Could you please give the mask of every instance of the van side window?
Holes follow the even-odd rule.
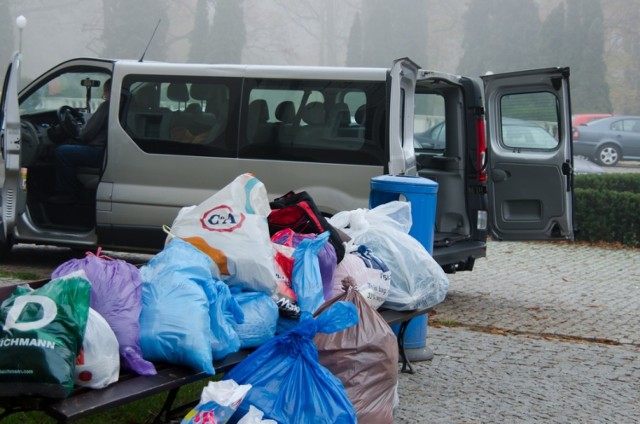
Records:
[[[243,158],[372,165],[384,165],[384,141],[386,136],[385,101],[385,86],[383,82],[362,82],[327,80],[293,80],[247,79],[242,103],[247,105],[241,119],[240,144],[239,157]]]
[[[132,76],[125,77],[122,88],[129,93],[125,111],[121,116],[121,125],[138,146],[147,153],[183,155],[235,157],[236,153],[237,127],[232,118],[232,111],[237,110],[240,80],[170,76]]]
[[[559,144],[559,122],[557,102],[555,95],[549,92],[534,92],[505,95],[500,99],[502,129],[501,136],[502,143],[509,148],[533,150],[547,150],[556,148]]]

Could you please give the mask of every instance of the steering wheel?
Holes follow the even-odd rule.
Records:
[[[74,139],[78,138],[81,130],[85,123],[83,115],[76,109],[68,105],[64,105],[59,108],[57,112],[57,116],[58,120],[63,131],[70,137]]]

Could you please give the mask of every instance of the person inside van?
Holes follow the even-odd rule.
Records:
[[[77,178],[77,167],[101,168],[107,139],[107,127],[109,104],[111,89],[111,79],[104,81],[102,97],[104,101],[90,117],[78,136],[78,144],[62,144],[55,149],[56,169],[56,188],[57,194],[48,199],[53,203],[73,203],[80,198],[81,185]]]

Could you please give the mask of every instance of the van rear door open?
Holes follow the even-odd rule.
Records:
[[[485,107],[488,142],[488,192],[490,229],[495,238],[507,240],[573,239],[572,168],[569,78],[569,68],[550,68],[546,69],[482,76],[485,87]]]
[[[570,139],[571,135],[568,68],[545,69],[484,76],[485,94],[485,114],[487,141],[487,165],[488,217],[490,230],[496,239],[513,240],[573,239],[572,160]],[[403,70],[391,75],[392,92],[402,92],[403,88],[411,86],[408,79],[417,77],[419,84],[423,84],[429,79],[438,80],[438,73],[422,70],[408,72]],[[401,101],[390,104],[390,146],[394,140],[393,122],[394,116],[402,116],[399,122],[414,123],[414,110]],[[465,160],[460,151],[454,156],[446,160]],[[464,130],[459,130],[456,137],[464,137]],[[429,177],[428,170],[420,173]],[[401,131],[403,127],[398,125],[396,131]]]

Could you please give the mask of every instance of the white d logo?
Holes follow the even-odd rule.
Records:
[[[28,331],[41,328],[49,324],[55,319],[57,312],[57,305],[53,300],[45,296],[35,295],[26,295],[17,297],[7,315],[6,321],[3,330],[8,331],[15,328],[16,330],[23,331]],[[25,322],[17,322],[23,310],[29,303],[36,303],[41,306],[43,313],[41,318],[35,321]]]

